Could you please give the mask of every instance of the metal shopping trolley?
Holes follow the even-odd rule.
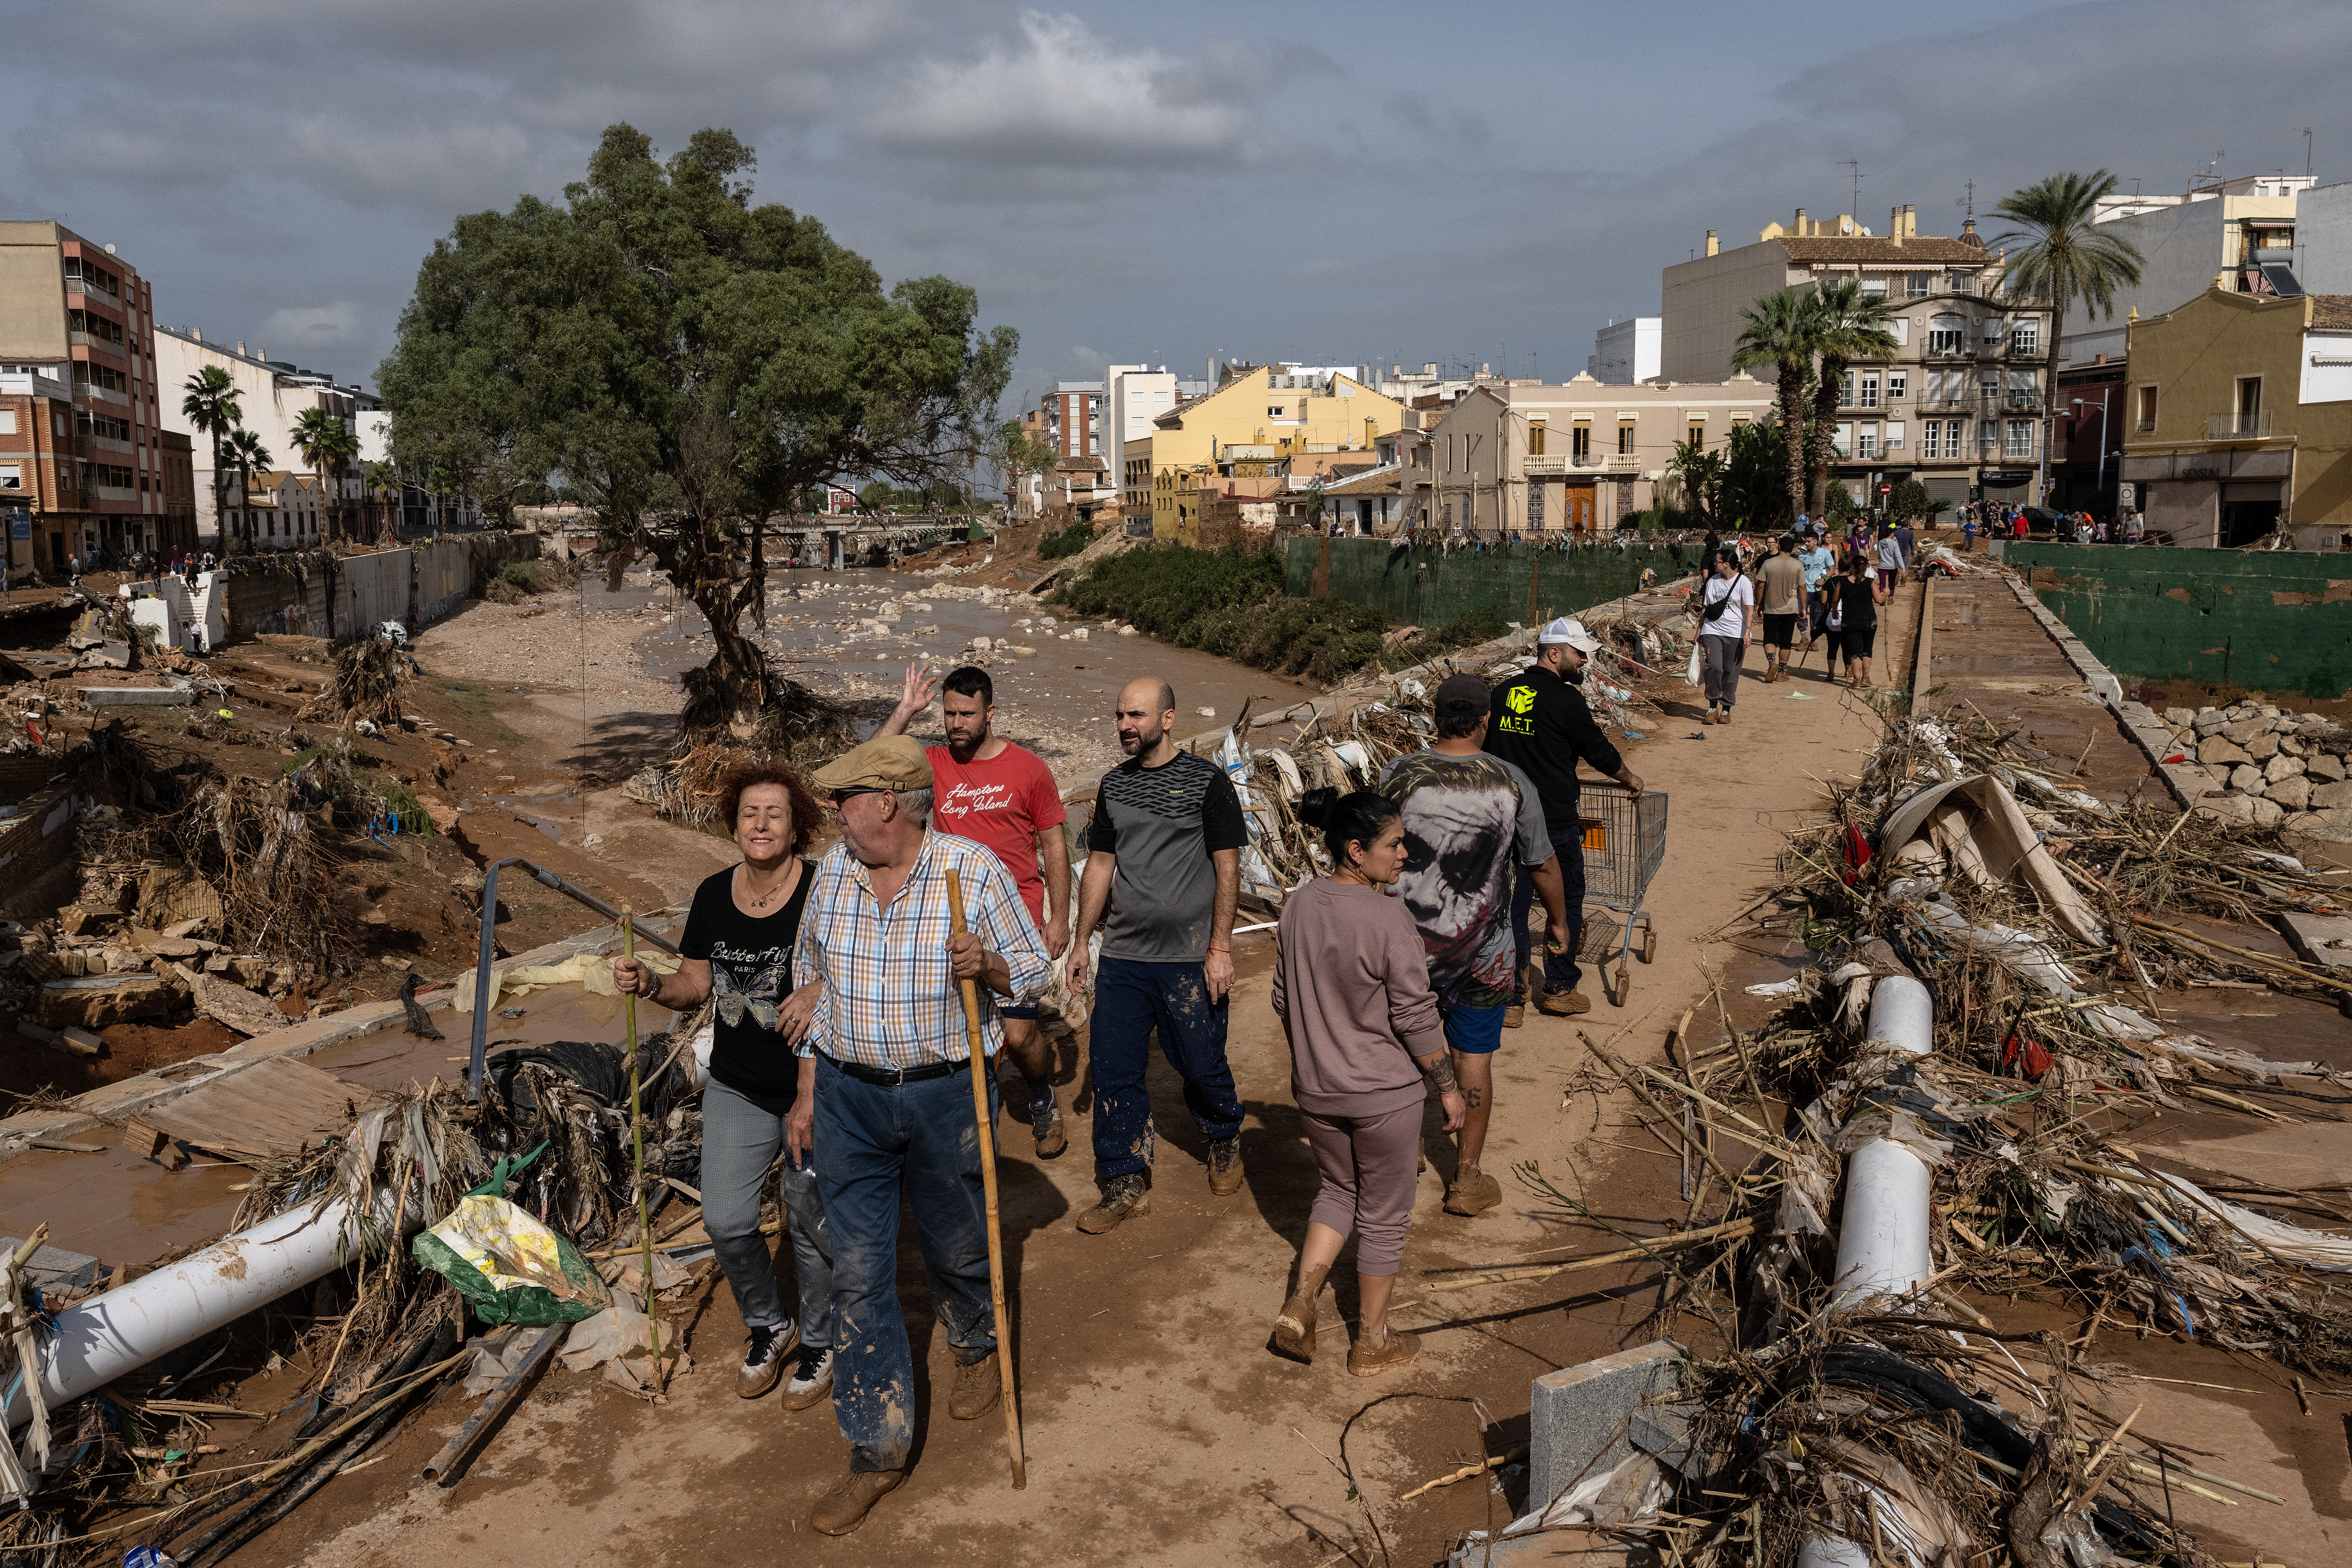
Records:
[[[1654,961],[1657,931],[1643,904],[1647,887],[1663,862],[1668,815],[1667,794],[1651,789],[1636,798],[1621,785],[1585,784],[1580,798],[1587,904],[1596,904],[1620,914],[1619,953],[1612,977],[1604,949],[1598,958],[1604,991],[1612,1006],[1624,1007],[1631,993],[1630,956],[1636,953],[1645,964]],[[1633,939],[1637,925],[1642,932],[1637,949]]]

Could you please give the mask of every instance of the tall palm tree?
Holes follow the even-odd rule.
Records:
[[[385,531],[387,536],[396,541],[399,518],[398,503],[403,490],[403,482],[396,468],[390,461],[379,460],[369,465],[364,476],[364,482],[368,489],[388,506],[387,515],[390,521]]]
[[[1816,291],[1817,345],[1822,360],[1815,391],[1811,466],[1806,488],[1816,517],[1825,504],[1824,494],[1845,373],[1852,361],[1889,357],[1898,345],[1888,325],[1895,310],[1885,295],[1865,295],[1859,279],[1848,278],[1822,283]]]
[[[2007,261],[2007,285],[2011,295],[2047,300],[2052,309],[2042,387],[2043,431],[2036,479],[2046,475],[2063,322],[2071,301],[2112,320],[2114,292],[2140,282],[2141,254],[2127,238],[2095,221],[2096,202],[2117,186],[2119,179],[2101,168],[2090,174],[2062,173],[2005,196],[1993,211],[2020,226],[1995,237],[1992,243],[2005,250],[2017,247]],[[2045,487],[2037,481],[2035,501],[2040,503]]]
[[[346,421],[325,409],[315,407],[302,411],[291,431],[295,445],[317,479],[322,499],[328,502],[330,531],[340,536],[341,510],[341,477],[351,461],[358,456],[359,440]]]
[[[230,433],[224,444],[224,458],[228,467],[239,475],[240,492],[249,498],[252,475],[257,470],[268,470],[272,465],[273,458],[253,430],[238,427]],[[224,536],[224,553],[227,553],[226,531]],[[246,526],[249,531],[252,526],[248,516]]]
[[[183,413],[194,430],[210,437],[216,523],[223,554],[229,553],[231,534],[226,521],[226,492],[227,471],[224,451],[226,437],[241,424],[241,410],[235,384],[225,369],[208,363],[191,375],[184,385]]]
[[[1787,448],[1787,485],[1790,522],[1806,509],[1807,469],[1804,448],[1811,424],[1804,404],[1821,338],[1821,313],[1817,298],[1810,289],[1790,287],[1762,297],[1741,311],[1744,325],[1730,362],[1736,369],[1758,369],[1768,365],[1774,368],[1780,421]]]

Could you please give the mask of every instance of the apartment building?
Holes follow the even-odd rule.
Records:
[[[284,469],[253,472],[248,483],[243,475],[231,474],[226,494],[233,531],[244,552],[313,549],[322,542],[328,520],[321,516],[328,504],[327,489],[310,477]]]
[[[2262,296],[2216,288],[2173,310],[2130,323],[2123,398],[2126,418],[2120,472],[2148,524],[2181,546],[2232,548],[2277,531],[2289,534],[2298,548],[2336,550],[2352,529],[2352,295]]]
[[[1606,384],[1630,384],[1654,379],[1662,374],[1662,317],[1645,317],[1614,321],[1596,332],[1594,353],[1588,358],[1587,374]]]
[[[1372,447],[1380,436],[1395,434],[1406,421],[1406,408],[1341,370],[1286,363],[1223,366],[1219,388],[1154,419],[1150,489],[1153,537],[1197,543],[1200,511],[1196,495],[1213,479],[1243,477],[1237,465],[1288,474],[1290,458],[1351,452],[1367,468],[1377,461]]]
[[[1559,385],[1524,381],[1482,386],[1459,399],[1419,441],[1402,442],[1401,508],[1405,526],[1454,534],[1568,533],[1584,535],[1614,532],[1622,518],[1654,501],[1679,444],[1688,440],[1709,451],[1727,446],[1736,426],[1766,419],[1773,405],[1773,388],[1742,373],[1716,383],[1608,385],[1585,374]]]
[[[58,431],[54,409],[38,440],[57,443],[27,458],[44,477],[43,504],[26,507],[26,558],[47,573],[61,569],[69,555],[117,557],[156,548],[165,507],[156,439],[160,416],[151,287],[110,247],[90,242],[53,221],[0,222],[0,374],[62,388],[66,429]],[[18,395],[53,400],[48,390],[27,391]]]
[[[2040,423],[2051,311],[2042,302],[2014,297],[2005,286],[2003,256],[1988,248],[1970,219],[1956,237],[1920,237],[1911,207],[1893,208],[1887,235],[1874,236],[1848,215],[1814,221],[1800,207],[1791,225],[1769,224],[1754,244],[1723,251],[1716,231],[1708,230],[1704,256],[1664,268],[1661,359],[1665,377],[1676,381],[1726,376],[1749,305],[1780,289],[1851,279],[1895,307],[1888,325],[1897,347],[1884,359],[1856,363],[1843,380],[1832,477],[1862,502],[1874,497],[1879,487],[1916,478],[1931,494],[1956,506],[1975,499],[2020,504],[2032,500],[2036,467],[2042,460]]]
[[[381,414],[381,402],[358,384],[339,384],[331,375],[268,356],[265,350],[236,340],[233,346],[206,337],[200,328],[158,328],[154,339],[159,378],[165,393],[163,426],[190,437],[194,461],[200,531],[209,540],[219,536],[211,437],[194,430],[179,407],[187,383],[207,365],[226,371],[237,390],[243,427],[254,431],[275,464],[289,468],[301,460],[292,435],[297,422],[308,409],[322,408],[362,436],[360,465],[328,479],[313,475],[313,489],[335,491],[333,498],[357,521],[356,508],[365,501],[364,464],[383,457],[382,420],[372,423],[364,416]],[[257,527],[265,519],[257,514],[231,519],[234,531]],[[269,547],[265,538],[236,532],[238,546]]]
[[[1100,454],[1102,407],[1106,394],[1102,382],[1062,382],[1042,397],[1039,407],[1044,437],[1060,458],[1085,458]]]

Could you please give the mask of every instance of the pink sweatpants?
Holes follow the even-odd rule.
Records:
[[[1418,1141],[1424,1106],[1418,1104],[1375,1117],[1337,1117],[1301,1111],[1321,1182],[1309,1218],[1346,1236],[1358,1233],[1357,1272],[1370,1276],[1395,1276],[1400,1268],[1415,1191]]]

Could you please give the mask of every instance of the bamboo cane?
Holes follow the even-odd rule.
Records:
[[[642,1243],[641,1259],[656,1398],[666,1398],[666,1383],[660,1353],[658,1308],[655,1283],[653,1238],[645,1173],[644,1126],[641,1105],[642,1078],[635,993],[630,991],[624,998],[627,1068],[630,1080],[630,1121],[633,1142],[633,1174]],[[630,905],[623,905],[621,921],[624,956],[635,957],[634,918]]]
[[[1004,1285],[992,1121],[989,1110],[989,1088],[976,982],[965,977],[959,985],[964,1013],[985,1203],[991,1285],[1008,1453],[1014,1489],[1025,1489],[1025,1460],[1013,1373]],[[952,935],[963,935],[967,930],[958,873],[950,868],[946,871]]]

